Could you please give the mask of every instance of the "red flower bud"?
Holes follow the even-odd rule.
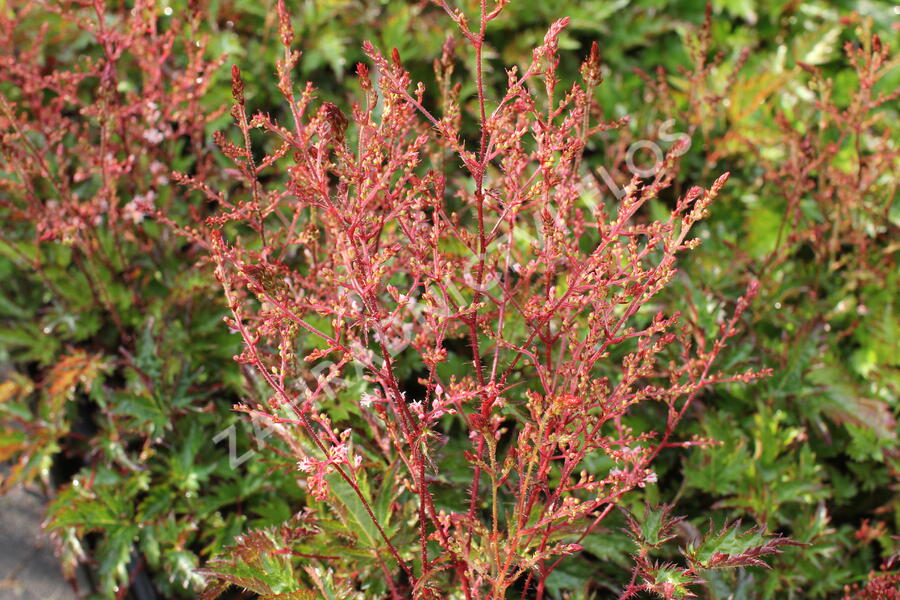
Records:
[[[244,85],[241,76],[239,67],[234,63],[231,70],[232,82],[232,95],[234,99],[239,105],[243,106],[245,101],[244,94]]]

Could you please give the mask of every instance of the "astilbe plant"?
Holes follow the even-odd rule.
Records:
[[[704,505],[712,494],[737,514],[768,523],[809,544],[807,548],[795,548],[773,563],[775,571],[759,584],[773,593],[817,597],[836,592],[851,576],[869,570],[879,550],[885,561],[898,553],[890,525],[898,506],[894,488],[897,476],[897,369],[895,296],[898,224],[896,206],[898,152],[895,131],[897,91],[890,86],[899,60],[868,20],[853,12],[833,23],[834,52],[809,53],[799,37],[765,62],[771,71],[743,69],[748,54],[737,51],[728,62],[710,46],[711,13],[691,44],[692,68],[673,76],[660,70],[656,79],[645,75],[658,120],[670,118],[697,136],[695,148],[711,149],[701,164],[704,171],[719,161],[731,163],[747,200],[731,204],[732,216],[712,225],[727,235],[716,241],[732,249],[736,267],[725,269],[716,258],[725,248],[707,250],[707,267],[699,266],[695,280],[706,293],[722,296],[749,272],[760,274],[755,326],[730,355],[753,355],[778,373],[760,392],[729,405],[727,410],[698,412],[702,432],[735,426],[728,446],[693,458],[684,465],[688,488],[698,488],[697,501]],[[761,426],[791,431],[777,421],[792,426],[796,442],[786,442],[780,452]],[[729,477],[720,477],[722,460],[747,465]],[[885,490],[885,500],[875,508],[859,500],[872,497],[875,487]],[[766,448],[762,462],[750,449],[751,440]],[[823,578],[820,564],[836,566]],[[740,227],[741,235],[729,235],[732,226]],[[617,146],[625,148],[631,140],[625,137]],[[869,528],[869,517],[881,526]]]
[[[807,244],[829,272],[843,272],[851,286],[883,281],[896,267],[896,257],[890,241],[895,239],[899,229],[891,214],[896,194],[896,180],[892,176],[900,155],[893,141],[893,131],[889,117],[882,109],[900,97],[900,90],[878,91],[879,86],[898,65],[897,57],[872,29],[871,23],[861,23],[856,29],[857,39],[844,45],[846,61],[853,72],[856,85],[849,92],[849,101],[835,98],[834,83],[816,66],[798,63],[812,77],[808,85],[815,98],[804,114],[816,131],[805,130],[780,111],[776,116],[779,139],[785,148],[781,161],[759,160],[765,167],[766,179],[787,202],[777,243],[768,262],[788,261],[790,249],[799,244]]]
[[[764,272],[794,258],[797,246],[806,245],[828,272],[844,272],[855,286],[876,277],[881,280],[896,267],[893,248],[889,242],[897,235],[897,226],[891,212],[896,194],[896,181],[891,175],[899,160],[893,137],[891,106],[900,95],[900,90],[889,90],[889,80],[898,65],[898,57],[873,29],[872,22],[854,13],[840,20],[844,33],[853,39],[844,43],[841,66],[847,69],[839,87],[824,66],[797,61],[793,72],[761,76],[742,73],[750,53],[746,48],[726,66],[723,51],[714,52],[711,41],[712,15],[708,5],[704,25],[686,41],[692,66],[679,69],[680,89],[674,91],[669,82],[670,75],[660,67],[655,78],[639,70],[660,117],[671,118],[693,135],[696,131],[710,148],[710,158],[739,160],[743,154],[750,155],[768,193],[784,202],[784,211],[772,251],[754,271]],[[787,92],[793,102],[770,102],[775,94]],[[795,81],[793,89],[785,83]]]
[[[841,346],[848,338],[863,344],[872,355],[869,364],[853,359],[857,378],[841,364],[831,372],[814,373],[809,379],[835,391],[857,385],[859,399],[827,407],[827,415],[839,425],[871,429],[877,439],[879,459],[889,466],[893,480],[898,476],[898,443],[896,430],[897,360],[894,341],[888,332],[896,321],[891,293],[897,282],[897,240],[900,230],[896,209],[897,181],[895,173],[900,161],[891,106],[900,95],[900,91],[884,89],[890,75],[896,72],[898,58],[873,30],[870,22],[862,21],[853,28],[854,40],[844,43],[844,63],[853,76],[851,86],[838,92],[819,66],[798,64],[810,77],[807,86],[814,98],[805,106],[797,107],[792,119],[779,109],[775,116],[776,131],[768,133],[778,137],[779,157],[754,156],[764,171],[764,190],[783,201],[784,212],[772,250],[753,267],[779,283],[788,277],[796,281],[805,275],[809,298],[816,303],[789,344],[783,344],[781,363],[790,363],[790,349],[805,341],[829,338]],[[812,274],[793,271],[804,253],[812,254]]]
[[[173,199],[168,170],[173,163],[186,168],[185,154],[196,177],[204,178],[214,155],[205,148],[205,127],[217,116],[200,105],[219,63],[207,59],[206,38],[198,32],[199,14],[164,27],[156,3],[142,0],[114,12],[103,0],[61,2],[9,2],[0,15],[0,154],[3,158],[0,181],[0,250],[19,265],[24,278],[37,278],[46,291],[45,335],[74,313],[83,316],[77,324],[53,333],[62,340],[81,340],[109,323],[113,332],[112,352],[134,353],[134,332],[146,320],[147,290],[155,285],[147,271],[167,270],[166,259],[180,248],[171,232],[146,231],[140,226],[148,206],[182,214],[187,204]],[[42,446],[39,442],[20,454],[22,469]],[[103,314],[99,324],[85,316],[92,311]],[[70,55],[69,46],[81,46],[83,55]],[[78,351],[58,358],[63,363],[80,355]],[[185,259],[178,268],[191,267],[197,257]],[[61,278],[60,268],[70,275]]]
[[[75,267],[96,304],[106,310],[123,336],[128,337],[128,328],[121,318],[122,306],[110,295],[107,282],[112,274],[134,275],[132,256],[124,247],[135,245],[150,253],[154,241],[135,225],[143,220],[147,205],[167,211],[183,211],[185,207],[172,200],[169,167],[184,155],[192,156],[191,170],[201,179],[211,165],[212,156],[205,148],[205,128],[217,115],[200,104],[221,61],[208,60],[205,37],[199,33],[199,12],[163,26],[156,2],[139,0],[129,8],[123,5],[114,11],[102,0],[58,2],[10,2],[0,14],[0,69],[4,73],[0,93],[0,147],[5,163],[0,184],[5,246],[41,277],[58,299],[65,297],[43,273],[45,248],[54,242],[71,248]],[[83,57],[68,56],[66,46],[79,42],[87,49]],[[27,253],[15,242],[24,235],[38,243]],[[58,49],[60,57],[47,56],[48,48]]]
[[[655,78],[641,72],[660,115],[670,118],[685,126],[690,134],[700,131],[713,159],[741,160],[742,155],[751,156],[767,193],[783,202],[783,212],[772,251],[752,270],[763,273],[795,259],[798,246],[806,245],[827,273],[840,272],[852,287],[878,280],[880,285],[896,266],[895,251],[890,243],[897,235],[897,225],[891,212],[896,194],[896,180],[891,176],[898,163],[898,151],[894,145],[891,108],[900,91],[889,89],[889,80],[898,65],[898,57],[873,29],[872,22],[854,13],[840,20],[845,34],[853,39],[844,43],[841,65],[846,71],[839,90],[823,66],[798,61],[793,73],[754,77],[741,72],[750,54],[745,48],[726,69],[722,51],[713,52],[711,41],[712,16],[708,6],[705,23],[687,42],[692,65],[677,73],[685,82],[675,94],[661,68]],[[774,94],[783,92],[792,74],[799,85],[790,90],[792,102],[769,102]],[[715,132],[713,126],[741,125]]]
[[[11,465],[0,478],[0,493],[14,485],[39,480],[58,500],[49,506],[46,527],[56,541],[65,574],[75,586],[78,564],[94,566],[103,597],[122,597],[135,578],[160,570],[175,590],[197,583],[195,547],[211,552],[224,528],[222,517],[191,502],[192,490],[217,464],[199,457],[197,440],[204,425],[214,434],[223,421],[205,397],[212,389],[227,390],[227,370],[217,369],[214,382],[207,379],[194,348],[202,346],[204,359],[228,352],[202,325],[220,317],[221,303],[197,302],[217,285],[208,268],[205,275],[194,266],[202,255],[171,232],[144,218],[146,210],[163,210],[172,217],[191,212],[187,190],[171,184],[170,168],[189,169],[202,180],[214,162],[204,129],[223,111],[208,111],[202,102],[221,61],[210,60],[199,11],[172,18],[155,1],[105,2],[101,0],[53,1],[9,0],[0,9],[0,263],[2,267],[2,401],[0,405],[0,457]],[[195,475],[174,482],[173,454],[189,462],[206,460]],[[142,563],[137,546],[139,536],[149,560]],[[189,339],[181,348],[170,341]]]
[[[289,592],[348,598],[354,585],[395,598],[546,597],[547,579],[565,557],[580,551],[579,541],[600,529],[628,492],[657,481],[652,462],[665,449],[708,443],[708,439],[678,439],[675,429],[698,394],[717,382],[755,380],[761,373],[719,374],[712,365],[729,338],[736,334],[756,288],[753,284],[716,332],[694,331],[656,304],[657,292],[674,282],[677,255],[699,243],[690,233],[725,184],[727,174],[676,199],[666,221],[637,221],[640,208],[671,185],[678,166],[673,151],[653,178],[631,180],[621,201],[601,204],[581,165],[586,138],[618,124],[604,121],[590,97],[601,79],[597,44],[582,67],[583,83],[563,89],[557,75],[557,45],[568,19],[555,22],[523,71],[509,68],[507,89],[493,100],[486,83],[485,29],[507,3],[481,8],[476,22],[440,1],[474,51],[477,95],[473,107],[459,105],[452,41],[435,64],[439,103],[422,83],[413,84],[396,49],[387,57],[367,42],[370,65],[357,66],[364,99],[348,116],[332,103],[318,103],[311,83],[297,91],[290,77],[297,60],[289,14],[278,2],[284,57],[278,64],[279,85],[291,117],[283,124],[262,113],[251,116],[238,66],[232,68],[237,143],[219,134],[220,149],[233,161],[243,189],[226,194],[181,176],[222,208],[207,221],[209,232],[185,231],[200,242],[206,234],[232,314],[227,322],[246,344],[236,360],[251,367],[268,392],[238,407],[279,436],[304,477],[312,512],[298,513],[295,530],[256,534],[237,547],[233,560],[212,563],[210,597],[234,583],[266,595]],[[706,568],[757,564],[787,540],[731,525],[686,548],[678,565],[651,559],[673,524],[666,510],[650,509],[630,521],[639,550],[630,583],[623,575],[623,598],[645,590],[667,598],[685,597]],[[275,585],[250,574],[252,564],[269,573],[293,553],[305,562],[302,582]],[[653,433],[636,433],[628,423],[629,410],[638,403],[658,403],[666,416]],[[328,413],[350,381],[365,382],[367,389],[352,400],[359,419],[339,424]],[[254,128],[276,140],[264,155],[250,145]],[[308,538],[336,535],[336,547],[313,553]],[[469,481],[465,496],[447,492],[461,478]],[[271,184],[273,173],[285,176],[286,184]],[[471,111],[478,133],[467,135]]]

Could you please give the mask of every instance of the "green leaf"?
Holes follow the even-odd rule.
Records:
[[[641,549],[658,548],[673,538],[672,529],[682,518],[671,518],[672,505],[664,505],[653,508],[647,503],[643,514],[639,520],[632,515],[626,516],[632,537]]]
[[[691,544],[685,552],[685,556],[696,567],[705,569],[729,567],[750,566],[769,567],[760,557],[767,555],[781,553],[780,546],[789,545],[801,545],[780,536],[767,536],[763,525],[742,531],[739,520],[729,525],[727,522],[718,533],[713,534],[711,529],[709,534],[697,544]]]
[[[362,501],[353,488],[337,473],[331,473],[326,478],[334,500],[333,507],[339,515],[343,523],[356,537],[361,546],[376,550],[383,545],[383,540],[375,524]],[[360,492],[370,507],[374,504],[371,498],[367,482],[364,476],[360,476],[357,481]]]
[[[649,591],[666,600],[679,600],[683,598],[696,597],[687,586],[697,582],[697,578],[692,576],[683,569],[671,564],[655,565],[646,572],[644,588]]]
[[[274,534],[265,530],[254,530],[238,539],[238,543],[232,549],[228,559],[217,559],[212,561],[200,573],[226,581],[258,594],[280,594],[296,591],[297,586],[290,561],[282,554],[276,554],[278,547],[273,540]],[[212,595],[213,585],[202,598],[216,598],[218,593]]]

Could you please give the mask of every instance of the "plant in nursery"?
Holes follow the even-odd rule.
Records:
[[[439,1],[474,54],[477,95],[471,105],[459,105],[452,39],[435,62],[435,86],[412,82],[396,49],[386,56],[370,44],[363,45],[370,63],[357,66],[362,99],[348,114],[329,102],[318,102],[312,84],[297,89],[290,77],[298,61],[288,9],[279,1],[280,34],[285,50],[276,70],[289,117],[281,122],[252,111],[238,65],[231,69],[237,136],[218,135],[219,148],[233,161],[241,187],[219,192],[186,175],[179,179],[221,207],[207,222],[210,250],[232,314],[227,323],[245,342],[237,359],[268,385],[269,392],[238,407],[279,437],[296,462],[311,508],[277,530],[244,539],[232,556],[209,564],[211,598],[234,583],[270,598],[278,594],[436,598],[547,597],[547,581],[566,557],[580,552],[585,537],[601,533],[628,493],[656,482],[653,460],[666,449],[709,444],[710,440],[679,438],[677,427],[696,398],[718,382],[752,382],[764,372],[721,373],[714,360],[739,329],[758,286],[753,282],[712,332],[698,330],[658,303],[660,290],[676,284],[676,257],[700,243],[690,232],[725,186],[727,173],[676,198],[667,216],[654,222],[635,218],[642,207],[671,186],[678,167],[676,147],[651,178],[632,178],[621,200],[605,200],[586,175],[582,155],[587,138],[623,124],[604,120],[591,95],[602,78],[597,44],[581,68],[582,82],[563,87],[557,74],[559,38],[568,20],[556,21],[525,65],[507,69],[508,87],[497,94],[485,85],[485,31],[507,4],[485,5],[474,18]],[[733,523],[694,540],[671,563],[655,560],[675,524],[667,509],[648,508],[642,516],[629,516],[636,550],[633,570],[619,574],[622,598],[647,591],[666,598],[686,598],[708,569],[759,564],[788,540]],[[628,424],[633,407],[646,403],[663,407],[654,431],[637,431]],[[263,152],[250,143],[256,129],[270,136]]]
[[[724,162],[738,185],[730,187],[709,226],[713,234],[688,266],[690,293],[672,301],[690,315],[698,299],[734,294],[752,272],[761,280],[752,330],[720,358],[725,365],[751,355],[777,373],[754,388],[729,388],[726,399],[713,410],[697,411],[699,426],[691,431],[726,442],[716,448],[690,454],[684,466],[683,508],[705,511],[711,494],[733,516],[762,521],[809,545],[788,549],[758,581],[760,597],[828,597],[864,577],[872,567],[896,554],[897,498],[897,360],[895,294],[898,221],[895,207],[897,152],[894,142],[897,60],[886,42],[892,32],[875,30],[872,21],[852,14],[818,26],[829,43],[813,51],[799,32],[791,32],[787,55],[716,54],[710,41],[710,21],[700,30],[692,67],[676,75],[661,73],[657,79],[648,78],[659,120],[668,118],[699,137],[684,162],[696,166],[695,178]],[[723,267],[722,253],[731,253],[741,268]],[[710,156],[698,156],[706,148],[714,149]],[[692,128],[701,114],[703,126]]]
[[[889,81],[896,78],[897,59],[868,22],[850,17],[843,22],[846,40],[836,52],[838,68],[833,84],[825,66],[797,62],[808,78],[804,85],[812,99],[790,111],[774,110],[771,129],[758,132],[756,138],[769,141],[776,134],[784,154],[766,141],[755,158],[765,171],[762,192],[776,198],[783,217],[777,232],[755,224],[764,255],[754,257],[758,269],[768,271],[771,284],[765,287],[766,305],[773,308],[761,319],[786,333],[765,332],[771,362],[781,373],[767,383],[773,398],[784,397],[796,402],[799,423],[809,430],[814,452],[819,456],[837,506],[833,511],[845,514],[838,536],[816,533],[825,546],[836,543],[857,548],[846,565],[858,573],[896,555],[897,517],[900,513],[895,488],[900,467],[897,422],[897,344],[889,335],[899,324],[891,290],[897,287],[896,239],[900,229],[895,207],[897,184],[893,174],[900,163],[896,145],[890,142],[897,112],[889,107],[898,94]],[[882,525],[880,534],[858,537],[869,519]],[[878,502],[859,502],[872,495],[876,487],[883,491]],[[813,541],[814,524],[800,539]],[[798,532],[807,527],[802,516],[796,519]],[[808,290],[801,302],[795,289]],[[843,582],[855,580],[844,574]]]
[[[133,353],[136,334],[152,314],[141,305],[147,290],[152,292],[172,283],[163,277],[185,277],[186,268],[170,269],[174,254],[170,238],[153,223],[144,223],[140,202],[174,213],[186,212],[187,203],[173,197],[169,177],[170,164],[193,170],[202,178],[212,164],[212,154],[204,150],[204,128],[214,115],[207,115],[200,102],[217,64],[209,59],[195,19],[176,24],[164,22],[153,3],[143,2],[114,14],[104,2],[10,2],[0,12],[0,38],[3,78],[0,82],[0,149],[4,158],[0,210],[3,216],[2,256],[29,279],[39,281],[45,289],[36,302],[45,303],[43,321],[30,322],[9,346],[44,365],[51,363],[61,341],[94,339],[116,353],[120,344]],[[35,340],[52,333],[58,347],[48,352],[27,349]],[[174,264],[191,267],[197,258]],[[66,315],[82,312],[80,319],[66,319]],[[59,283],[61,270],[71,281]],[[7,282],[13,296],[16,282]]]
[[[202,581],[195,569],[249,523],[268,526],[291,513],[281,507],[295,487],[290,477],[265,477],[263,462],[235,470],[210,439],[234,418],[227,411],[244,386],[238,370],[228,360],[236,348],[233,339],[217,327],[226,307],[215,301],[217,284],[199,249],[146,218],[140,203],[171,215],[204,215],[202,206],[169,182],[172,166],[204,178],[214,163],[204,131],[216,114],[201,103],[219,63],[210,58],[196,12],[174,21],[154,2],[9,2],[0,7],[0,355],[0,459],[11,463],[0,481],[0,492],[20,483],[38,482],[51,498],[46,526],[57,541],[64,572],[74,582],[77,567],[90,564],[91,588],[105,598],[123,597],[138,578],[167,598],[189,593]]]

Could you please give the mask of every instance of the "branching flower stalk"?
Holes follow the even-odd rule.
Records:
[[[217,137],[221,150],[236,164],[250,199],[228,198],[187,177],[181,178],[219,204],[220,212],[209,219],[211,252],[232,313],[228,325],[243,337],[246,351],[234,358],[260,372],[273,394],[241,408],[269,423],[296,456],[310,499],[345,515],[358,505],[367,517],[347,529],[387,579],[390,597],[545,598],[548,578],[566,556],[579,552],[585,536],[594,534],[627,493],[657,481],[652,462],[665,449],[709,443],[705,440],[678,440],[676,430],[693,400],[708,387],[722,381],[751,382],[765,373],[722,374],[712,370],[717,355],[737,331],[757,288],[753,284],[711,340],[656,304],[659,291],[675,282],[677,256],[700,242],[690,234],[726,183],[727,174],[674,200],[666,221],[649,220],[644,207],[670,188],[678,168],[676,145],[651,179],[632,178],[621,201],[590,184],[581,156],[588,138],[623,123],[604,121],[590,94],[601,81],[598,45],[581,68],[585,82],[563,89],[557,74],[559,38],[569,20],[555,22],[523,71],[509,68],[506,91],[494,99],[483,55],[487,28],[507,4],[481,2],[476,28],[462,11],[438,0],[475,52],[476,108],[466,106],[453,79],[454,45],[448,42],[435,66],[439,100],[421,82],[414,85],[395,48],[388,58],[369,42],[363,47],[372,65],[358,65],[359,84],[366,99],[347,116],[333,103],[317,103],[311,84],[296,93],[291,73],[300,58],[284,2],[278,4],[284,59],[278,62],[278,80],[293,122],[288,128],[262,112],[247,119],[245,91],[238,67],[233,68],[234,111],[244,144]],[[341,431],[328,415],[328,405],[351,380],[371,386],[353,402],[361,418]],[[659,568],[641,555],[628,594],[643,589],[675,598],[654,575]],[[657,432],[636,432],[628,416],[638,404],[661,406],[666,416]],[[453,505],[447,498],[461,463],[472,470],[465,504]],[[249,129],[266,131],[275,141],[262,159],[253,161]],[[369,481],[396,492],[389,512],[376,507]],[[366,578],[366,561],[360,561],[335,575],[348,583]],[[611,467],[589,472],[585,460],[598,455]],[[286,185],[262,181],[265,172],[284,174]],[[693,564],[683,571],[687,586],[701,568]]]

